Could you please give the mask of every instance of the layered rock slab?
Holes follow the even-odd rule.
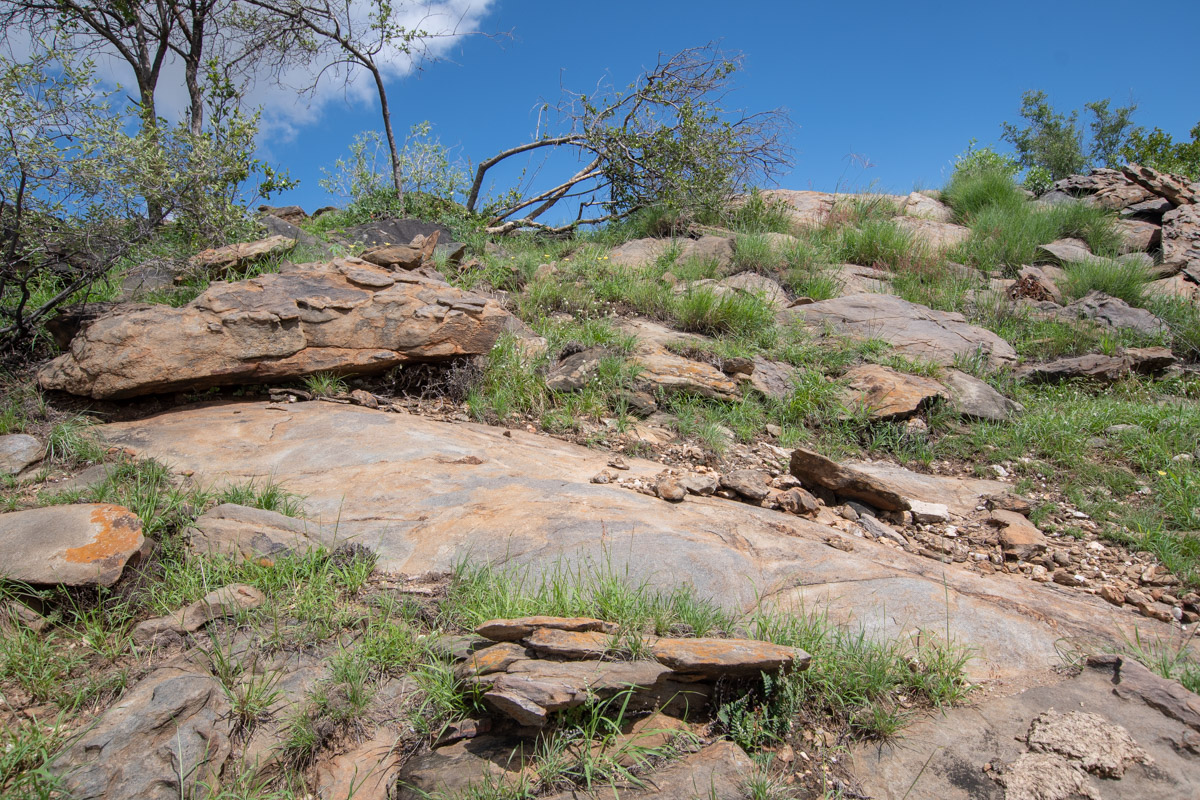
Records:
[[[937,311],[892,295],[876,294],[860,294],[846,296],[788,309],[783,315],[785,320],[796,320],[815,330],[830,328],[836,333],[859,339],[879,339],[891,345],[896,351],[913,358],[924,358],[943,365],[951,365],[956,358],[982,354],[993,367],[1014,364],[1017,360],[1016,352],[1005,340],[988,330],[969,324],[961,314]]]
[[[693,497],[678,506],[618,487],[589,483],[609,456],[544,436],[471,424],[455,425],[406,414],[389,414],[325,403],[294,403],[282,408],[259,402],[186,408],[150,419],[102,426],[104,437],[141,457],[156,457],[210,485],[270,475],[289,490],[306,496],[306,512],[318,522],[337,523],[339,536],[369,546],[379,554],[381,569],[413,574],[447,571],[464,559],[525,565],[544,574],[567,565],[597,564],[662,589],[690,583],[699,596],[717,598],[730,607],[750,608],[760,599],[810,609],[827,605],[834,618],[864,627],[871,636],[896,636],[916,628],[944,631],[978,649],[970,669],[975,676],[1015,676],[1049,669],[1060,661],[1055,645],[1064,635],[1115,641],[1132,632],[1132,619],[1098,599],[1001,575],[986,577],[858,538],[851,553],[825,544],[849,535],[795,516],[712,497]],[[656,463],[630,458],[630,475],[650,481],[662,468]]]
[[[288,266],[280,272],[233,283],[216,283],[182,308],[148,305],[124,306],[96,319],[74,338],[69,351],[40,368],[38,378],[43,388],[108,399],[241,383],[273,382],[297,378],[317,372],[377,373],[408,362],[487,353],[511,318],[496,302],[457,289],[429,276],[411,272],[395,273],[355,259],[337,259],[328,263]]]

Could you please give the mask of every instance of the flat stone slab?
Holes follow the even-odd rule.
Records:
[[[933,379],[899,372],[890,368],[873,364],[864,364],[852,368],[843,376],[848,388],[845,399],[849,406],[862,408],[873,420],[901,420],[910,418],[947,395],[946,388]]]
[[[45,451],[44,446],[34,437],[27,434],[9,434],[0,437],[0,475],[16,475],[26,468],[40,461]]]
[[[861,781],[866,795],[884,800],[935,798],[942,800],[1005,800],[1005,788],[990,775],[1007,772],[1010,765],[1039,753],[1057,756],[1050,764],[1064,763],[1104,800],[1192,800],[1200,795],[1200,771],[1194,751],[1189,752],[1186,741],[1196,730],[1157,709],[1152,702],[1126,691],[1125,669],[1108,662],[1086,667],[1079,676],[1063,679],[1007,697],[984,699],[978,706],[953,709],[906,728],[903,738],[894,742],[861,746],[854,752],[852,771]],[[1049,786],[1051,776],[1042,771],[1039,782]],[[1153,761],[1148,764],[1137,755],[1140,749]],[[1101,777],[1119,771],[1122,777]],[[1121,733],[1132,741],[1134,748],[1129,747]]]
[[[761,600],[788,608],[827,609],[832,618],[882,638],[920,629],[945,633],[976,648],[971,676],[1026,680],[1030,674],[1049,676],[1061,660],[1055,645],[1064,637],[1080,637],[1119,644],[1139,625],[1142,637],[1171,627],[1115,609],[1099,598],[1009,575],[984,576],[846,534],[794,515],[712,497],[693,496],[678,505],[615,486],[590,483],[611,456],[546,436],[468,423],[453,424],[401,413],[387,413],[338,404],[243,402],[182,408],[147,419],[103,425],[98,431],[111,443],[193,473],[204,487],[268,477],[303,497],[310,520],[338,527],[338,535],[376,550],[382,570],[413,574],[448,571],[464,559],[528,566],[537,573],[594,564],[663,590],[689,583],[700,597],[713,598],[731,609],[746,610]],[[628,475],[649,481],[662,470],[657,462],[630,458]],[[853,553],[825,543],[853,539]]]
[[[880,339],[910,358],[924,358],[942,365],[951,365],[957,357],[969,357],[978,352],[983,354],[993,367],[1017,363],[1017,355],[1012,346],[991,331],[969,324],[961,314],[937,311],[892,295],[878,294],[857,294],[790,308],[782,314],[785,319],[794,319],[819,332],[829,325],[837,333],[859,339]]]
[[[271,562],[287,554],[305,552],[323,546],[333,549],[337,542],[336,530],[330,530],[317,523],[284,515],[277,512],[227,503],[214,507],[199,517],[187,532],[192,547],[200,551],[252,560]]]
[[[974,511],[984,497],[1009,492],[1012,486],[995,480],[931,475],[914,472],[898,465],[882,462],[853,462],[847,462],[846,466],[870,476],[906,500],[945,505],[949,510],[961,515],[967,515]]]
[[[80,504],[55,506],[0,514],[0,550],[4,555],[0,578],[40,585],[91,586],[110,586],[118,580],[127,562],[143,545],[142,522],[134,513],[121,506],[109,504]]]
[[[478,626],[475,631],[479,635],[497,642],[519,641],[539,629],[547,629],[576,632],[601,632],[607,634],[615,634],[618,628],[614,623],[591,618],[572,618],[545,616],[533,616],[513,619],[496,619],[487,621]]]
[[[659,639],[650,648],[652,656],[662,664],[678,672],[702,675],[709,678],[753,676],[763,672],[775,672],[782,669],[806,668],[811,658],[805,651],[755,640],[708,638]]]

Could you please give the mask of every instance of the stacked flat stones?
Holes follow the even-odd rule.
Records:
[[[458,661],[456,671],[463,680],[484,690],[483,699],[489,707],[525,726],[544,727],[551,713],[579,706],[590,700],[606,701],[628,692],[619,702],[626,711],[658,709],[677,716],[706,706],[716,680],[807,668],[811,656],[800,650],[759,641],[740,639],[643,637],[641,650],[651,658],[631,661],[618,636],[618,625],[591,618],[528,617],[490,620],[476,628],[477,637],[461,639],[450,648]]]

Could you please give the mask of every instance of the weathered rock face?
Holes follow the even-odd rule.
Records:
[[[687,358],[668,349],[667,344],[701,344],[708,341],[705,337],[677,332],[658,324],[644,320],[627,320],[621,324],[622,331],[638,336],[638,341],[632,359],[641,369],[638,379],[669,393],[681,392],[719,399],[734,399],[740,395],[737,384],[734,380],[711,364]]]
[[[790,473],[808,486],[819,486],[850,498],[856,499],[883,510],[893,511],[906,510],[909,505],[908,500],[890,487],[887,483],[847,465],[839,464],[813,451],[798,447],[793,451],[790,462]]]
[[[1011,416],[1024,410],[1022,406],[1006,397],[984,381],[957,370],[945,370],[940,380],[949,395],[950,403],[955,412],[964,417],[999,422],[1007,421]]]
[[[924,194],[914,191],[905,198],[900,208],[900,213],[907,216],[922,218],[944,223],[950,223],[953,219],[953,211],[946,205]]]
[[[762,196],[769,201],[783,202],[790,211],[794,225],[799,228],[808,228],[821,226],[828,222],[840,195],[814,191],[777,189],[762,192]]]
[[[1119,298],[1113,297],[1097,290],[1093,290],[1062,308],[1056,315],[1073,320],[1084,319],[1091,320],[1106,327],[1131,329],[1146,335],[1152,335],[1166,331],[1166,326],[1163,321],[1148,310],[1131,306]]]
[[[234,614],[240,610],[255,608],[264,602],[265,596],[254,587],[242,584],[232,584],[218,589],[172,614],[142,621],[134,628],[132,637],[135,644],[146,645],[153,643],[159,636],[180,635],[195,632],[212,620]]]
[[[733,239],[725,236],[706,235],[696,239],[659,239],[649,238],[634,240],[623,244],[610,251],[609,255],[611,262],[618,265],[639,268],[651,265],[671,249],[678,250],[676,261],[681,262],[695,260],[715,263],[720,270],[728,267],[733,258]]]
[[[1162,226],[1145,220],[1123,219],[1115,223],[1118,232],[1122,239],[1121,252],[1125,253],[1150,251],[1161,244]]]
[[[99,398],[121,398],[160,392],[243,383],[284,381],[321,371],[348,373],[381,372],[402,363],[489,352],[511,316],[495,302],[459,290],[433,278],[409,272],[394,273],[354,259],[337,259],[327,264],[292,266],[281,272],[234,283],[216,283],[185,307],[143,306],[113,312],[94,321],[74,339],[70,351],[43,366],[38,375],[41,387]]]
[[[1147,167],[1135,164],[1129,164],[1122,168],[1125,177],[1143,187],[1152,194],[1163,198],[1177,206],[1200,202],[1200,194],[1185,179]]]
[[[843,376],[848,386],[847,399],[848,405],[863,407],[871,419],[884,420],[901,420],[909,418],[926,408],[946,394],[946,389],[938,382],[928,378],[898,372],[890,368],[871,364],[865,364],[853,368]]]
[[[454,241],[452,234],[448,229],[437,224],[409,218],[385,218],[346,228],[344,241],[366,247],[375,247],[391,245],[407,245],[418,237],[431,237],[437,234],[438,238],[434,253],[454,263],[465,255],[465,244]]]
[[[213,276],[226,275],[240,271],[255,261],[271,256],[284,254],[290,251],[296,244],[294,239],[276,235],[260,240],[233,244],[203,251],[193,256],[188,263],[188,271]]]
[[[699,594],[742,611],[763,600],[780,606],[827,607],[832,618],[863,627],[870,637],[893,637],[918,627],[943,631],[976,649],[968,668],[973,678],[1017,677],[1061,663],[1054,643],[1069,635],[1118,643],[1139,624],[1144,636],[1166,626],[1134,616],[1083,593],[1058,591],[1017,576],[996,574],[988,577],[847,534],[795,515],[713,497],[692,496],[678,505],[616,486],[590,483],[609,456],[543,436],[470,424],[450,424],[421,417],[315,402],[269,408],[265,402],[180,409],[148,419],[104,425],[99,431],[110,442],[140,457],[156,457],[180,470],[193,470],[204,485],[270,475],[304,498],[306,514],[378,553],[380,569],[414,574],[448,570],[463,558],[525,566],[542,575],[564,565],[607,564],[633,580],[669,590],[687,580]],[[960,481],[920,476],[923,485],[903,495],[950,506]],[[663,465],[630,457],[628,475],[651,484]],[[853,540],[853,553],[830,545]],[[980,505],[973,488],[969,506]]]
[[[969,324],[961,314],[936,311],[891,295],[875,294],[862,294],[836,298],[790,309],[784,313],[819,331],[829,324],[835,332],[859,339],[881,339],[906,356],[924,358],[947,366],[960,356],[966,357],[981,351],[993,366],[1012,364],[1017,360],[1015,350],[1004,340],[992,332]]]
[[[999,509],[992,512],[989,523],[998,529],[999,540],[1004,554],[1009,557],[1026,560],[1044,551],[1048,545],[1046,538],[1027,518],[1016,512]]]
[[[213,786],[230,751],[232,718],[228,699],[212,675],[166,665],[142,680],[53,762],[50,769],[63,778],[63,787],[71,797],[81,800],[101,800],[118,797],[172,800],[189,795],[193,787],[202,782]]]
[[[911,234],[915,242],[923,245],[931,250],[941,252],[947,251],[964,242],[970,237],[970,229],[964,226],[919,217],[907,216],[900,216],[895,219],[897,226]]]
[[[809,664],[810,656],[802,651],[765,642],[748,640],[697,638],[693,639],[660,639],[651,646],[651,653],[658,662],[680,673],[695,674],[714,679],[729,676],[754,676],[764,672],[773,672],[783,669],[805,669]]]
[[[302,553],[323,545],[332,548],[336,543],[336,533],[314,522],[293,518],[276,512],[227,503],[215,507],[201,515],[187,532],[192,547],[198,551],[257,561],[271,561],[291,553]]]
[[[1111,356],[1096,354],[1064,358],[1041,364],[1023,365],[1014,372],[1019,379],[1036,382],[1055,382],[1071,378],[1085,378],[1109,382],[1114,381],[1132,372],[1149,375],[1160,373],[1177,361],[1168,348],[1128,348],[1121,355]]]
[[[0,436],[0,475],[14,475],[41,460],[46,448],[34,437],[27,434],[9,434]]]
[[[1196,270],[1200,276],[1200,205],[1191,204],[1179,207],[1164,214],[1161,234],[1164,265],[1169,264],[1175,266],[1180,270]]]
[[[0,515],[0,550],[5,556],[0,573],[5,579],[39,585],[94,586],[110,586],[117,581],[129,559],[140,550],[144,542],[140,519],[126,508],[108,503],[52,506]]]
[[[1072,238],[1066,238],[1038,246],[1038,262],[1062,265],[1084,261],[1094,258],[1092,252],[1084,241]]]

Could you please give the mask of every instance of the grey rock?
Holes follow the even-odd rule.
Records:
[[[1096,322],[1106,327],[1130,329],[1146,335],[1155,335],[1166,331],[1166,325],[1162,320],[1146,309],[1131,306],[1121,299],[1106,294],[1097,290],[1091,290],[1083,297],[1063,307],[1056,315],[1066,319],[1073,320],[1084,319]]]
[[[872,516],[868,516],[862,515],[858,521],[859,525],[869,534],[877,539],[887,539],[903,546],[908,544],[908,539],[889,525]]]
[[[836,333],[859,339],[882,339],[899,352],[911,358],[925,358],[944,365],[951,365],[956,358],[982,353],[994,367],[1013,364],[1017,361],[1016,351],[1000,337],[990,331],[968,324],[961,314],[936,311],[891,295],[875,294],[861,294],[837,298],[788,309],[783,318],[800,320],[815,331],[822,331],[828,326]]]
[[[200,516],[186,533],[194,550],[250,560],[274,560],[288,554],[304,553],[322,546],[332,549],[337,543],[336,532],[314,522],[287,516],[277,512],[227,503],[211,509]]]
[[[1064,358],[1041,364],[1023,365],[1013,373],[1020,379],[1035,382],[1055,382],[1072,378],[1084,378],[1109,382],[1115,381],[1131,372],[1150,375],[1161,373],[1177,361],[1168,348],[1127,348],[1122,355],[1110,356],[1095,354]]]
[[[708,496],[713,494],[720,486],[719,480],[716,476],[709,474],[703,474],[689,473],[678,478],[677,481],[688,493],[701,496]]]
[[[1124,218],[1135,217],[1143,217],[1153,219],[1161,219],[1162,215],[1175,207],[1169,200],[1159,197],[1152,197],[1141,202],[1129,206],[1121,210],[1120,216]]]
[[[984,381],[957,370],[950,369],[945,371],[940,380],[947,390],[952,408],[962,417],[998,422],[1008,421],[1014,414],[1024,412],[1022,406],[1006,397]]]
[[[377,247],[385,245],[407,245],[419,236],[428,237],[438,231],[439,237],[435,252],[437,256],[446,258],[450,263],[457,263],[465,256],[466,244],[454,241],[452,232],[443,226],[437,224],[414,219],[402,218],[385,218],[347,228],[344,232],[345,239],[362,247]]]
[[[34,437],[27,434],[9,434],[0,436],[0,475],[16,475],[28,467],[38,463],[42,458],[46,448]]]
[[[835,462],[813,451],[797,447],[792,454],[790,462],[790,472],[806,486],[820,486],[847,497],[857,499],[884,510],[907,510],[908,500],[892,489],[887,483],[853,467]]]
[[[1200,276],[1200,205],[1183,205],[1164,214],[1162,232],[1162,260],[1165,265],[1175,265],[1182,271],[1197,270],[1196,274]]]
[[[110,798],[144,798],[148,800],[177,800],[202,783],[214,786],[230,753],[232,716],[226,695],[212,675],[174,666],[162,666],[140,681],[50,764],[51,771],[62,778],[62,788],[75,800],[106,800]]]
[[[546,374],[546,387],[554,391],[569,392],[578,391],[586,387],[597,375],[601,361],[608,353],[604,348],[591,348],[573,354],[561,360]]]
[[[748,500],[759,501],[767,497],[770,492],[770,476],[766,473],[758,470],[748,469],[739,469],[721,476],[720,481],[721,487],[732,490]]]
[[[268,236],[283,236],[294,240],[299,244],[312,248],[323,254],[323,258],[333,258],[333,251],[326,243],[314,235],[309,233],[290,221],[273,214],[267,214],[259,218],[259,223],[265,230]]]
[[[126,564],[144,543],[141,520],[125,507],[109,504],[79,504],[54,506],[0,514],[0,552],[4,552],[4,563],[0,567],[0,573],[5,579],[40,585],[91,586],[110,586],[118,580]]]
[[[1081,240],[1072,238],[1065,238],[1038,247],[1038,263],[1047,263],[1059,265],[1063,265],[1090,260],[1094,257],[1086,243]]]

